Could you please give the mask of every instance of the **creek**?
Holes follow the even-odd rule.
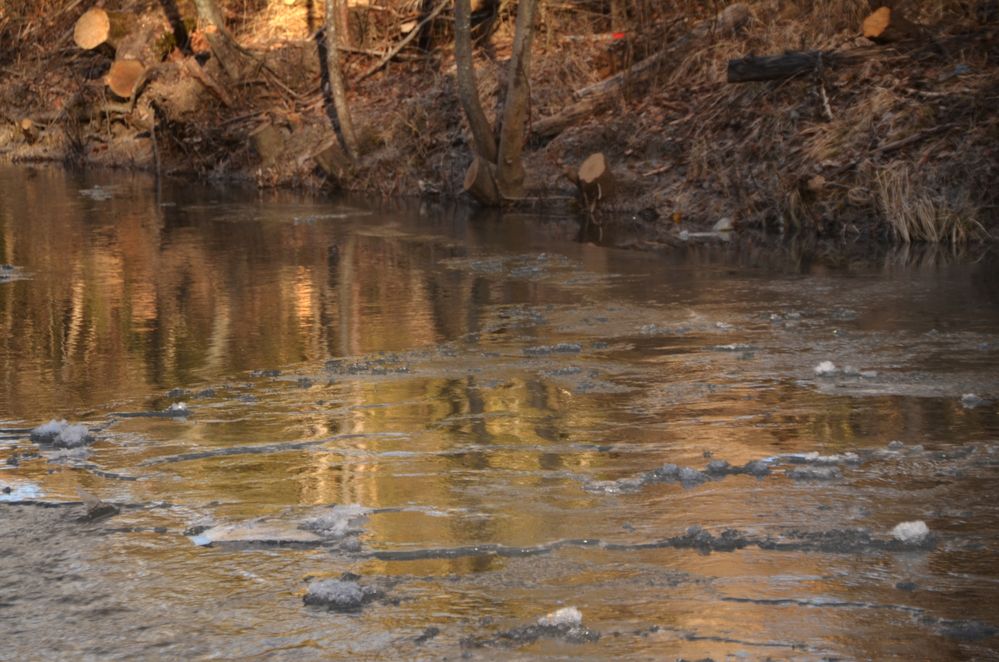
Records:
[[[493,659],[572,658],[976,659],[999,657],[999,261],[992,255],[909,249],[846,257],[744,242],[647,253],[574,241],[579,226],[570,218],[523,214],[498,217],[429,201],[396,204],[164,182],[125,174],[3,167],[0,176],[0,393],[0,659]],[[93,498],[115,505],[114,516],[95,515]]]

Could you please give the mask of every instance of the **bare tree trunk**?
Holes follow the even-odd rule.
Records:
[[[325,7],[325,23],[326,61],[330,91],[336,116],[348,155],[353,159],[357,157],[357,142],[349,111],[340,60],[340,55],[338,42],[340,34],[345,31],[346,26],[339,23],[341,18],[336,6],[336,0],[326,0]]]
[[[476,154],[495,164],[497,157],[497,149],[492,130],[482,108],[479,97],[473,59],[470,25],[471,0],[455,0],[455,51],[457,87],[458,95],[472,133]]]
[[[515,35],[510,63],[509,80],[505,101],[499,147],[497,170],[497,185],[502,196],[506,198],[522,197],[525,174],[522,161],[522,153],[526,138],[526,127],[530,113],[530,95],[529,76],[530,54],[534,31],[534,20],[539,0],[521,0],[518,7]]]
[[[351,47],[351,41],[349,19],[349,10],[347,0],[328,0],[335,1],[338,13],[339,23],[338,38],[339,44],[343,47]]]
[[[221,32],[225,31],[224,21],[220,11],[214,0],[194,0],[195,5],[199,21],[203,22],[217,29]]]
[[[225,26],[224,20],[215,0],[194,0],[199,24],[206,28],[204,32],[212,52],[225,72],[232,78],[239,78],[239,70],[238,61],[242,55],[246,55],[248,51],[239,44]]]

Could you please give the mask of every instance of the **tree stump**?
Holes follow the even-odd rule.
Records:
[[[863,36],[877,43],[882,44],[920,36],[922,32],[922,27],[909,21],[902,16],[898,9],[893,9],[887,6],[881,6],[866,17],[862,23],[862,30]]]
[[[109,45],[112,49],[116,47],[118,41],[130,32],[135,20],[134,16],[126,13],[118,12],[109,12],[96,6],[84,13],[75,23],[73,38],[77,46],[85,50],[93,50],[105,44]]]
[[[250,138],[255,150],[260,157],[263,165],[267,166],[275,162],[280,155],[284,152],[286,141],[283,133],[280,128],[268,122],[250,133]]]
[[[38,126],[34,121],[29,118],[25,118],[18,121],[18,126],[25,140],[28,144],[32,144],[38,140],[40,131]]]
[[[141,61],[134,59],[118,59],[113,62],[105,79],[109,88],[115,95],[123,99],[131,99],[145,80],[146,68]]]
[[[350,171],[353,164],[350,158],[344,151],[335,136],[328,141],[311,157],[315,162],[326,174],[330,178],[340,183]]]
[[[488,206],[499,206],[501,199],[495,176],[495,165],[480,156],[476,155],[467,171],[464,179],[463,190],[469,193],[481,204]]]
[[[608,166],[606,158],[603,153],[597,152],[586,158],[580,166],[576,175],[576,181],[582,202],[587,209],[591,211],[602,201],[613,195],[616,183],[613,174]]]

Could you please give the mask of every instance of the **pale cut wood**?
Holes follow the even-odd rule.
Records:
[[[583,203],[591,210],[600,202],[613,195],[616,183],[605,156],[602,152],[597,152],[586,158],[580,166],[577,172],[577,183]]]
[[[107,75],[106,80],[109,89],[117,96],[124,99],[128,99],[132,97],[145,79],[146,68],[140,60],[126,58],[114,61]]]
[[[31,144],[37,141],[39,137],[39,127],[31,118],[25,118],[18,122],[18,126],[26,142]]]
[[[109,12],[96,6],[84,13],[75,23],[73,36],[75,44],[83,50],[92,50],[106,44],[112,48],[116,47],[118,41],[127,35],[136,20],[135,16],[121,12]]]
[[[874,39],[880,37],[888,28],[891,23],[891,17],[892,11],[889,7],[883,6],[878,8],[864,19],[862,26],[862,30],[863,36],[870,39]]]
[[[927,29],[923,26],[912,22],[905,18],[898,7],[894,8],[886,6],[881,6],[865,18],[862,24],[862,32],[864,37],[881,44],[895,42],[912,38],[922,38],[927,36]]]

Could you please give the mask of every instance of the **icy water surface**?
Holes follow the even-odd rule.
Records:
[[[999,657],[999,291],[994,258],[811,260],[793,250],[695,249],[669,256],[572,243],[575,227],[568,219],[480,217],[427,205],[394,211],[244,191],[195,190],[116,175],[84,177],[47,169],[0,172],[0,284],[0,659],[675,659],[982,659]]]

